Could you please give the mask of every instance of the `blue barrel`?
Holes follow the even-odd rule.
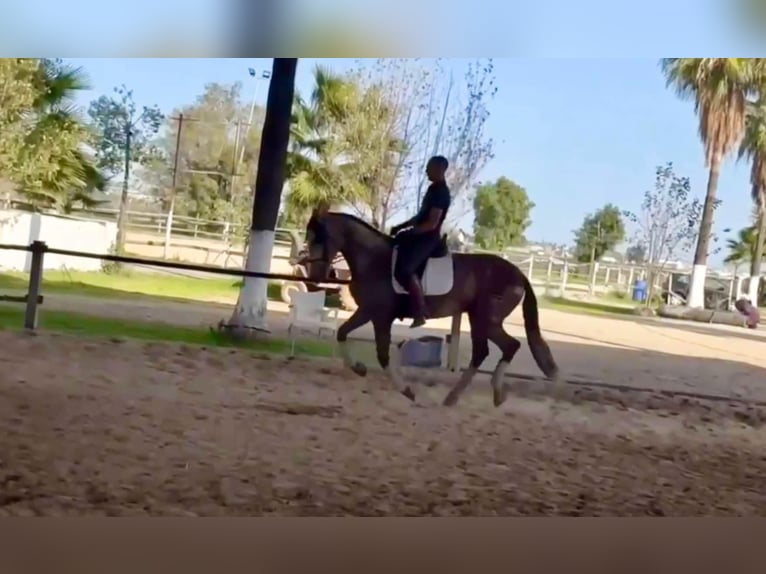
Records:
[[[645,302],[647,298],[648,290],[648,284],[646,280],[637,280],[634,285],[632,299],[639,302]]]
[[[400,346],[400,354],[402,366],[407,366],[429,368],[441,367],[442,361],[442,352],[443,338],[432,336],[424,336],[417,339],[412,339],[408,340]]]

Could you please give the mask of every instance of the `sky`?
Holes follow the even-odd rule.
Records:
[[[495,156],[480,175],[482,182],[506,176],[524,187],[535,205],[527,238],[531,241],[546,241],[572,245],[574,232],[587,214],[610,202],[623,209],[638,210],[644,191],[653,187],[655,166],[672,160],[677,174],[690,177],[693,192],[703,199],[708,176],[692,103],[679,100],[672,90],[667,89],[656,58],[510,58],[494,60],[498,93],[489,104],[490,116],[484,129],[495,142]],[[93,89],[81,96],[81,105],[123,83],[132,89],[139,105],[158,104],[164,113],[193,100],[208,82],[243,82],[247,98],[256,91],[256,84],[248,74],[248,68],[270,69],[270,59],[74,59],[69,61],[83,67],[89,76]],[[715,230],[724,238],[750,222],[749,165],[731,160],[724,166],[719,185],[720,206],[716,213]],[[300,59],[296,86],[301,92],[310,90],[312,70],[319,60]],[[341,72],[354,66],[354,59],[321,60],[326,65]],[[257,88],[257,103],[265,104],[267,86],[263,80]],[[719,263],[725,254],[711,256],[711,264]],[[461,222],[470,230],[471,216]]]
[[[319,21],[337,23],[364,37],[384,37],[386,47],[373,55],[408,55],[462,57],[481,55],[555,57],[658,57],[681,53],[691,54],[736,53],[741,56],[757,56],[763,51],[764,39],[757,26],[742,26],[759,20],[744,16],[743,7],[761,0],[644,0],[640,2],[618,2],[611,0],[474,0],[468,4],[460,0],[439,0],[437,10],[433,1],[385,0],[212,0],[133,0],[128,10],[124,4],[99,0],[70,0],[61,3],[44,0],[6,3],[0,25],[0,48],[15,55],[40,56],[76,56],[98,54],[103,56],[212,55],[237,55],[250,40],[273,28],[280,32],[275,36],[296,42]],[[276,13],[277,21],[267,19],[267,13]],[[318,53],[314,48],[302,53]]]

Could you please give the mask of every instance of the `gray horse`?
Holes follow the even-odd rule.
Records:
[[[495,407],[501,405],[506,399],[507,389],[502,377],[522,344],[505,331],[503,322],[523,299],[523,314],[527,339],[536,364],[549,379],[556,380],[558,369],[550,350],[540,331],[537,300],[531,285],[520,269],[513,264],[495,255],[448,253],[445,246],[443,252],[431,258],[420,272],[431,318],[452,316],[464,312],[468,314],[471,329],[472,355],[470,365],[446,397],[443,404],[450,406],[455,404],[489,353],[488,340],[498,346],[502,353],[491,379]],[[352,215],[315,209],[307,225],[305,262],[310,281],[323,281],[326,277],[330,263],[338,252],[342,253],[350,268],[351,278],[350,290],[359,308],[338,330],[337,339],[344,363],[361,377],[367,374],[366,365],[351,360],[346,344],[349,333],[369,322],[373,323],[378,361],[399,391],[410,400],[416,399],[412,388],[404,382],[396,365],[392,365],[389,356],[393,320],[412,316],[409,299],[393,278],[392,273],[396,250],[393,246],[392,238]]]

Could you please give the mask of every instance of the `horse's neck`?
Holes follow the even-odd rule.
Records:
[[[348,265],[352,276],[361,277],[367,275],[374,269],[381,269],[381,264],[390,257],[392,248],[390,240],[385,236],[373,232],[361,226],[356,226],[347,230],[346,241],[344,241],[344,247],[341,251]]]

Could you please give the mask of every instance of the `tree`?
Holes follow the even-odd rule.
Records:
[[[247,250],[246,267],[247,271],[269,273],[277,218],[285,179],[289,140],[292,121],[292,106],[294,99],[297,58],[274,58],[261,140],[255,186],[255,193],[252,211],[252,221]],[[267,323],[267,293],[268,279],[262,278],[245,277],[229,326],[239,329],[254,329],[265,330]]]
[[[450,220],[457,220],[482,168],[492,156],[493,142],[483,132],[488,115],[487,102],[496,93],[492,60],[468,64],[461,90],[452,73],[446,74],[440,60],[430,64],[410,59],[380,59],[345,76],[333,76],[325,70],[321,76],[315,74],[316,87],[309,101],[297,106],[293,145],[305,167],[291,170],[290,191],[284,220],[299,219],[291,214],[305,214],[305,204],[314,204],[318,197],[344,204],[379,228],[384,229],[405,209],[413,208],[425,186],[424,167],[429,156],[439,153],[446,156],[450,162],[448,177],[455,205],[450,211]]]
[[[656,277],[663,272],[665,266],[681,252],[692,248],[699,237],[703,208],[699,199],[692,196],[689,178],[679,176],[675,173],[672,162],[656,167],[654,188],[646,191],[638,213],[628,211],[624,212],[626,219],[635,226],[633,245],[642,247],[649,273],[649,293],[647,305],[650,301]],[[713,210],[721,203],[719,199],[713,203]]]
[[[369,83],[357,73],[339,76],[320,66],[314,72],[315,86],[309,101],[297,96],[294,113],[293,140],[289,163],[291,178],[291,189],[286,202],[285,219],[299,225],[306,219],[311,207],[321,201],[343,204],[370,221],[378,228],[386,228],[390,215],[398,209],[397,168],[404,149],[404,141],[399,137],[397,109],[381,83]]]
[[[535,204],[530,200],[525,189],[514,182],[505,177],[500,177],[496,182],[479,185],[474,196],[474,233],[476,243],[484,249],[501,251],[510,246],[522,245],[526,243],[525,232],[531,223],[530,213]]]
[[[428,158],[436,154],[445,155],[451,164],[446,178],[454,199],[449,215],[450,220],[457,221],[473,203],[470,194],[484,166],[493,157],[494,143],[484,130],[489,115],[488,103],[497,93],[492,59],[476,60],[466,66],[462,82],[455,82],[454,72],[445,70],[441,59],[426,61],[415,59],[380,59],[367,72],[368,83],[376,83],[382,87],[397,119],[394,130],[402,145],[391,175],[393,183],[389,189],[389,203],[395,206],[390,215],[398,214],[404,208],[414,209],[426,187],[424,168]]]
[[[701,219],[690,286],[688,305],[692,307],[703,307],[707,257],[712,229],[718,182],[722,165],[726,157],[736,149],[744,134],[747,102],[757,89],[765,72],[764,59],[730,58],[666,58],[660,61],[667,85],[674,88],[680,97],[693,100],[699,120],[699,134],[705,148],[706,164],[709,168],[707,191]]]
[[[575,256],[579,262],[594,262],[601,258],[606,252],[611,250],[625,238],[625,229],[622,217],[622,213],[615,205],[608,204],[595,212],[586,216],[581,226],[575,233]]]
[[[0,141],[0,167],[4,176],[21,195],[34,206],[67,210],[77,202],[89,205],[95,203],[90,194],[97,189],[103,189],[105,181],[88,156],[85,146],[91,135],[81,118],[74,102],[77,92],[88,88],[87,79],[82,69],[69,66],[56,59],[19,59],[4,59],[0,65],[0,83],[4,88],[0,101]]]
[[[126,230],[126,216],[131,166],[134,162],[140,165],[149,163],[156,155],[156,149],[151,142],[159,130],[163,116],[157,106],[150,107],[144,106],[140,113],[133,98],[133,92],[123,85],[115,88],[112,96],[103,95],[90,103],[88,112],[97,135],[95,145],[98,167],[112,177],[122,172],[123,178],[118,215],[116,249],[120,253],[124,245]]]
[[[356,201],[362,193],[360,181],[353,172],[354,163],[358,160],[359,150],[352,147],[347,126],[350,116],[360,112],[361,87],[351,77],[334,74],[322,65],[314,68],[314,86],[309,98],[296,94],[293,110],[291,149],[288,158],[288,175],[290,179],[290,190],[286,199],[286,220],[296,226],[304,225],[312,207],[321,201],[332,203],[350,204]]]
[[[646,254],[646,250],[643,244],[638,243],[630,246],[628,248],[625,255],[626,259],[629,263],[636,264],[641,264],[645,262]]]
[[[257,108],[253,115],[253,126],[247,129],[249,105],[241,100],[241,83],[228,84],[208,83],[193,103],[179,107],[166,119],[164,133],[155,143],[161,153],[158,159],[146,164],[147,179],[151,181],[152,193],[163,201],[163,210],[169,210],[171,203],[177,213],[197,218],[229,222],[246,233],[252,205],[252,181],[255,176],[264,110]],[[178,169],[175,191],[171,181],[176,153],[178,153]]]
[[[745,133],[738,152],[738,159],[748,159],[751,164],[750,180],[751,188],[751,198],[756,206],[757,212],[756,222],[749,236],[752,240],[752,250],[750,260],[749,294],[752,301],[758,300],[758,288],[760,281],[761,267],[766,239],[766,92],[766,83],[760,89],[758,100],[752,105],[748,107],[745,124]]]
[[[757,241],[757,232],[755,226],[749,226],[739,230],[735,239],[727,239],[726,245],[728,253],[723,262],[738,266],[746,262],[752,262],[755,257],[755,252]]]

